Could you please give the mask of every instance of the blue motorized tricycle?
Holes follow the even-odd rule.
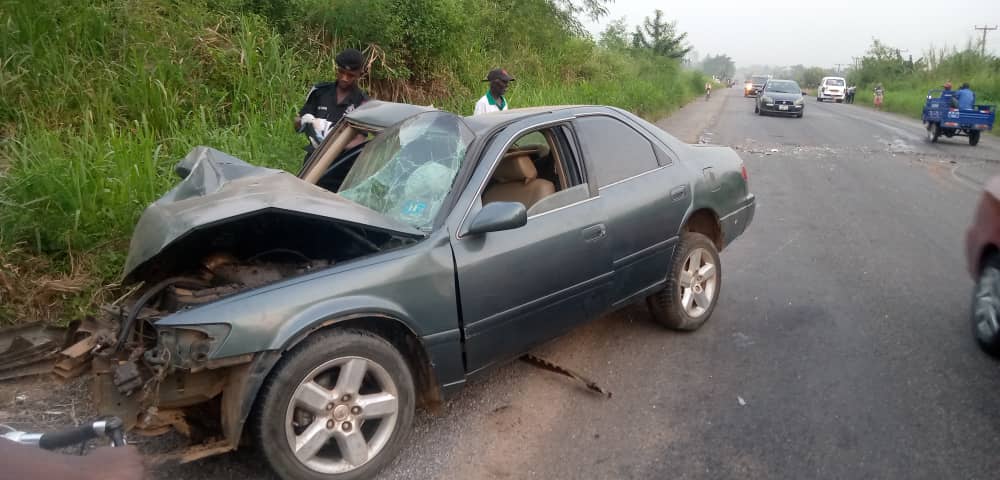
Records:
[[[977,145],[982,131],[988,131],[992,129],[995,118],[996,105],[976,105],[971,109],[959,109],[953,97],[942,90],[929,90],[923,110],[922,119],[926,127],[927,139],[931,142],[937,142],[938,138],[943,135],[949,138],[956,136],[968,136],[969,144],[973,146]]]

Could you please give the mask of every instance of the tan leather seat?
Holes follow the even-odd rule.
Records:
[[[556,192],[554,184],[547,180],[537,178],[538,172],[529,155],[521,155],[503,159],[492,177],[495,182],[487,188],[483,195],[484,204],[500,201],[520,202],[529,208],[543,198]]]

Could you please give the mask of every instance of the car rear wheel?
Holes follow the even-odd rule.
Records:
[[[721,265],[717,250],[713,242],[706,236],[696,232],[684,232],[673,256],[665,288],[647,299],[647,303],[654,319],[659,323],[669,328],[688,331],[696,330],[705,323],[715,309],[721,289]]]
[[[968,133],[969,140],[969,145],[971,146],[975,146],[978,144],[980,137],[980,133],[982,133],[978,130],[973,130]]]
[[[372,477],[396,456],[409,434],[414,413],[415,396],[412,375],[404,358],[388,341],[367,332],[354,330],[330,330],[310,336],[283,358],[262,387],[255,419],[256,440],[274,471],[284,479],[335,480],[351,480]]]
[[[994,356],[1000,356],[1000,254],[994,253],[985,261],[976,284],[972,301],[971,318],[974,336],[982,349]]]

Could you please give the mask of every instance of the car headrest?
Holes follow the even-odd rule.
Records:
[[[501,161],[493,176],[495,180],[501,183],[522,182],[527,183],[537,178],[538,172],[529,155],[520,155],[518,156],[506,158]]]

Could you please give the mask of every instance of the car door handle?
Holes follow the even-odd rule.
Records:
[[[597,241],[606,236],[606,228],[604,224],[598,224],[583,229],[582,232],[583,239],[588,242]]]
[[[670,195],[672,201],[677,201],[681,200],[685,198],[687,193],[687,189],[686,185],[682,185],[671,190]]]

